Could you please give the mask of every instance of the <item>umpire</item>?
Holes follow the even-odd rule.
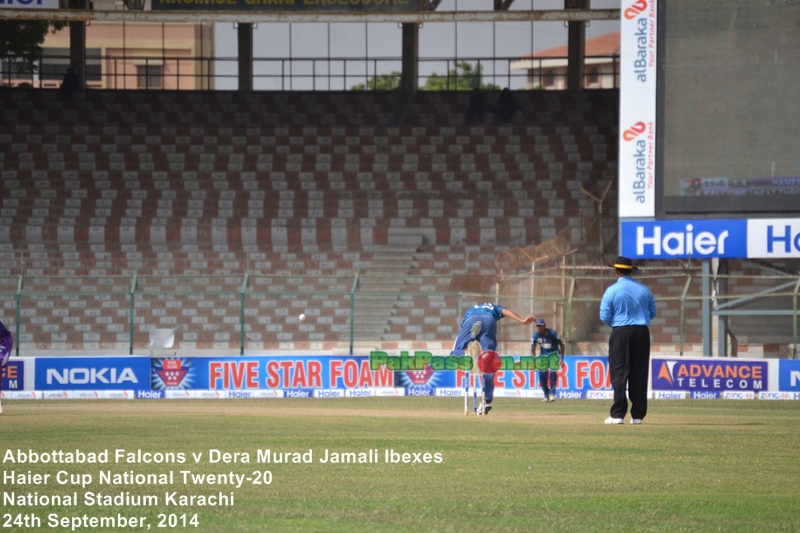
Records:
[[[631,259],[619,256],[613,265],[618,280],[606,290],[601,301],[599,317],[603,323],[613,328],[609,340],[609,371],[614,394],[614,402],[610,410],[610,417],[605,420],[605,424],[623,424],[628,408],[626,393],[627,386],[631,403],[631,424],[641,424],[647,413],[647,394],[650,354],[650,339],[649,326],[651,321],[656,315],[656,306],[654,296],[646,286],[632,278],[632,272],[639,269],[633,266]]]

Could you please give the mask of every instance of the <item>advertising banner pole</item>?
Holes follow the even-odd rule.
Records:
[[[793,342],[792,359],[797,359],[798,328],[798,293],[800,290],[800,277],[794,287],[793,296]]]

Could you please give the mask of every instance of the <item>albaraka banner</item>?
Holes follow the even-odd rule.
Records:
[[[656,81],[657,19],[656,0],[623,0],[621,7],[620,95],[619,140],[619,218],[646,218],[655,216],[656,110]]]

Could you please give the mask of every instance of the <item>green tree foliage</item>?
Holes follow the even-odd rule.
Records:
[[[6,58],[15,70],[20,71],[30,72],[35,70],[35,63],[41,56],[43,51],[42,45],[49,30],[55,33],[66,26],[67,22],[0,20],[0,58]]]
[[[402,74],[398,71],[392,71],[391,73],[377,76],[373,78],[368,79],[367,83],[355,84],[350,89],[356,91],[371,90],[388,91],[397,89],[400,85]]]
[[[502,89],[496,84],[483,84],[482,79],[483,66],[479,64],[474,66],[466,61],[456,63],[455,68],[450,70],[447,76],[439,75],[434,73],[429,76],[421,89],[428,91],[449,91],[462,90],[467,91],[477,87],[483,90],[493,91]],[[391,73],[369,78],[366,84],[362,83],[351,86],[351,90],[369,90],[390,91],[399,88],[402,75],[400,71],[392,71]]]
[[[429,76],[421,90],[434,91],[442,91],[447,90],[451,91],[458,90],[468,91],[477,87],[483,90],[500,90],[500,87],[494,84],[486,84],[482,83],[482,73],[483,67],[479,64],[474,66],[467,61],[456,63],[455,68],[451,69],[446,77],[434,73]]]

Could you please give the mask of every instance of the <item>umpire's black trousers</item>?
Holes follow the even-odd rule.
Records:
[[[648,326],[623,326],[613,328],[609,341],[609,371],[614,394],[614,402],[610,411],[610,416],[614,418],[623,418],[627,415],[628,405],[626,394],[626,385],[631,402],[631,416],[635,419],[643,419],[647,411],[647,395],[650,355],[650,335]]]

